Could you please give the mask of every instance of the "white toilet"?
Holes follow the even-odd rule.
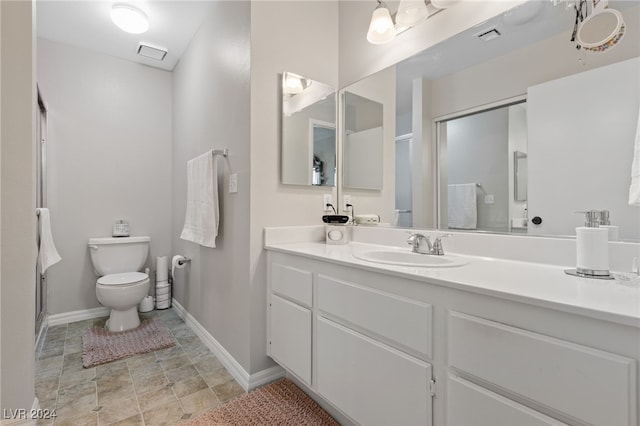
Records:
[[[137,237],[120,237],[90,238],[88,244],[96,275],[100,276],[96,283],[96,294],[99,301],[102,305],[111,309],[111,313],[106,325],[109,331],[123,331],[135,328],[140,324],[137,306],[148,293],[150,284],[149,276],[145,273],[139,272],[145,264],[149,250],[150,237],[145,236]]]

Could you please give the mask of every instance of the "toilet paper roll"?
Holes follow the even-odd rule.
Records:
[[[577,265],[578,270],[604,272],[608,273],[609,269],[608,239],[609,233],[608,229],[596,227],[578,227],[576,230]]]
[[[165,287],[161,288],[156,288],[156,297],[158,297],[164,295],[168,295],[169,293],[169,287]]]
[[[182,269],[186,267],[186,262],[181,265],[178,264],[179,261],[185,259],[185,257],[181,255],[174,255],[171,262],[172,266],[171,271],[172,276],[175,280],[175,270],[178,269]]]
[[[168,279],[168,261],[167,256],[156,257],[156,281],[164,281]]]

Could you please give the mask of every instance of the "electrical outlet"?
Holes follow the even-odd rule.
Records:
[[[238,177],[237,173],[234,173],[229,175],[229,179],[228,190],[229,193],[237,193],[238,191],[238,180],[237,182]]]
[[[493,194],[489,194],[484,196],[484,203],[487,204],[494,204],[494,196]]]
[[[343,212],[347,212],[351,210],[351,208],[346,206],[348,205],[346,204],[351,204],[351,198],[350,194],[344,194],[343,197],[343,208],[342,206]]]
[[[331,212],[334,210],[327,204],[332,204],[333,206],[332,194],[323,194],[323,211],[327,212]]]

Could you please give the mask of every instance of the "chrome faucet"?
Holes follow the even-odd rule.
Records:
[[[416,233],[412,233],[407,240],[407,244],[412,245],[412,252],[422,254],[431,254],[432,248],[432,244],[428,236],[422,234]]]
[[[407,243],[412,246],[412,252],[421,254],[440,255],[444,255],[444,253],[441,240],[442,238],[451,236],[451,234],[442,234],[436,237],[435,241],[432,243],[429,237],[419,233],[412,233],[407,240]]]

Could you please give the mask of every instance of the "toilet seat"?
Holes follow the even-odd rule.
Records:
[[[97,280],[97,284],[112,287],[117,287],[128,286],[141,283],[149,278],[147,274],[139,272],[127,272],[123,273],[109,274],[101,277]]]

